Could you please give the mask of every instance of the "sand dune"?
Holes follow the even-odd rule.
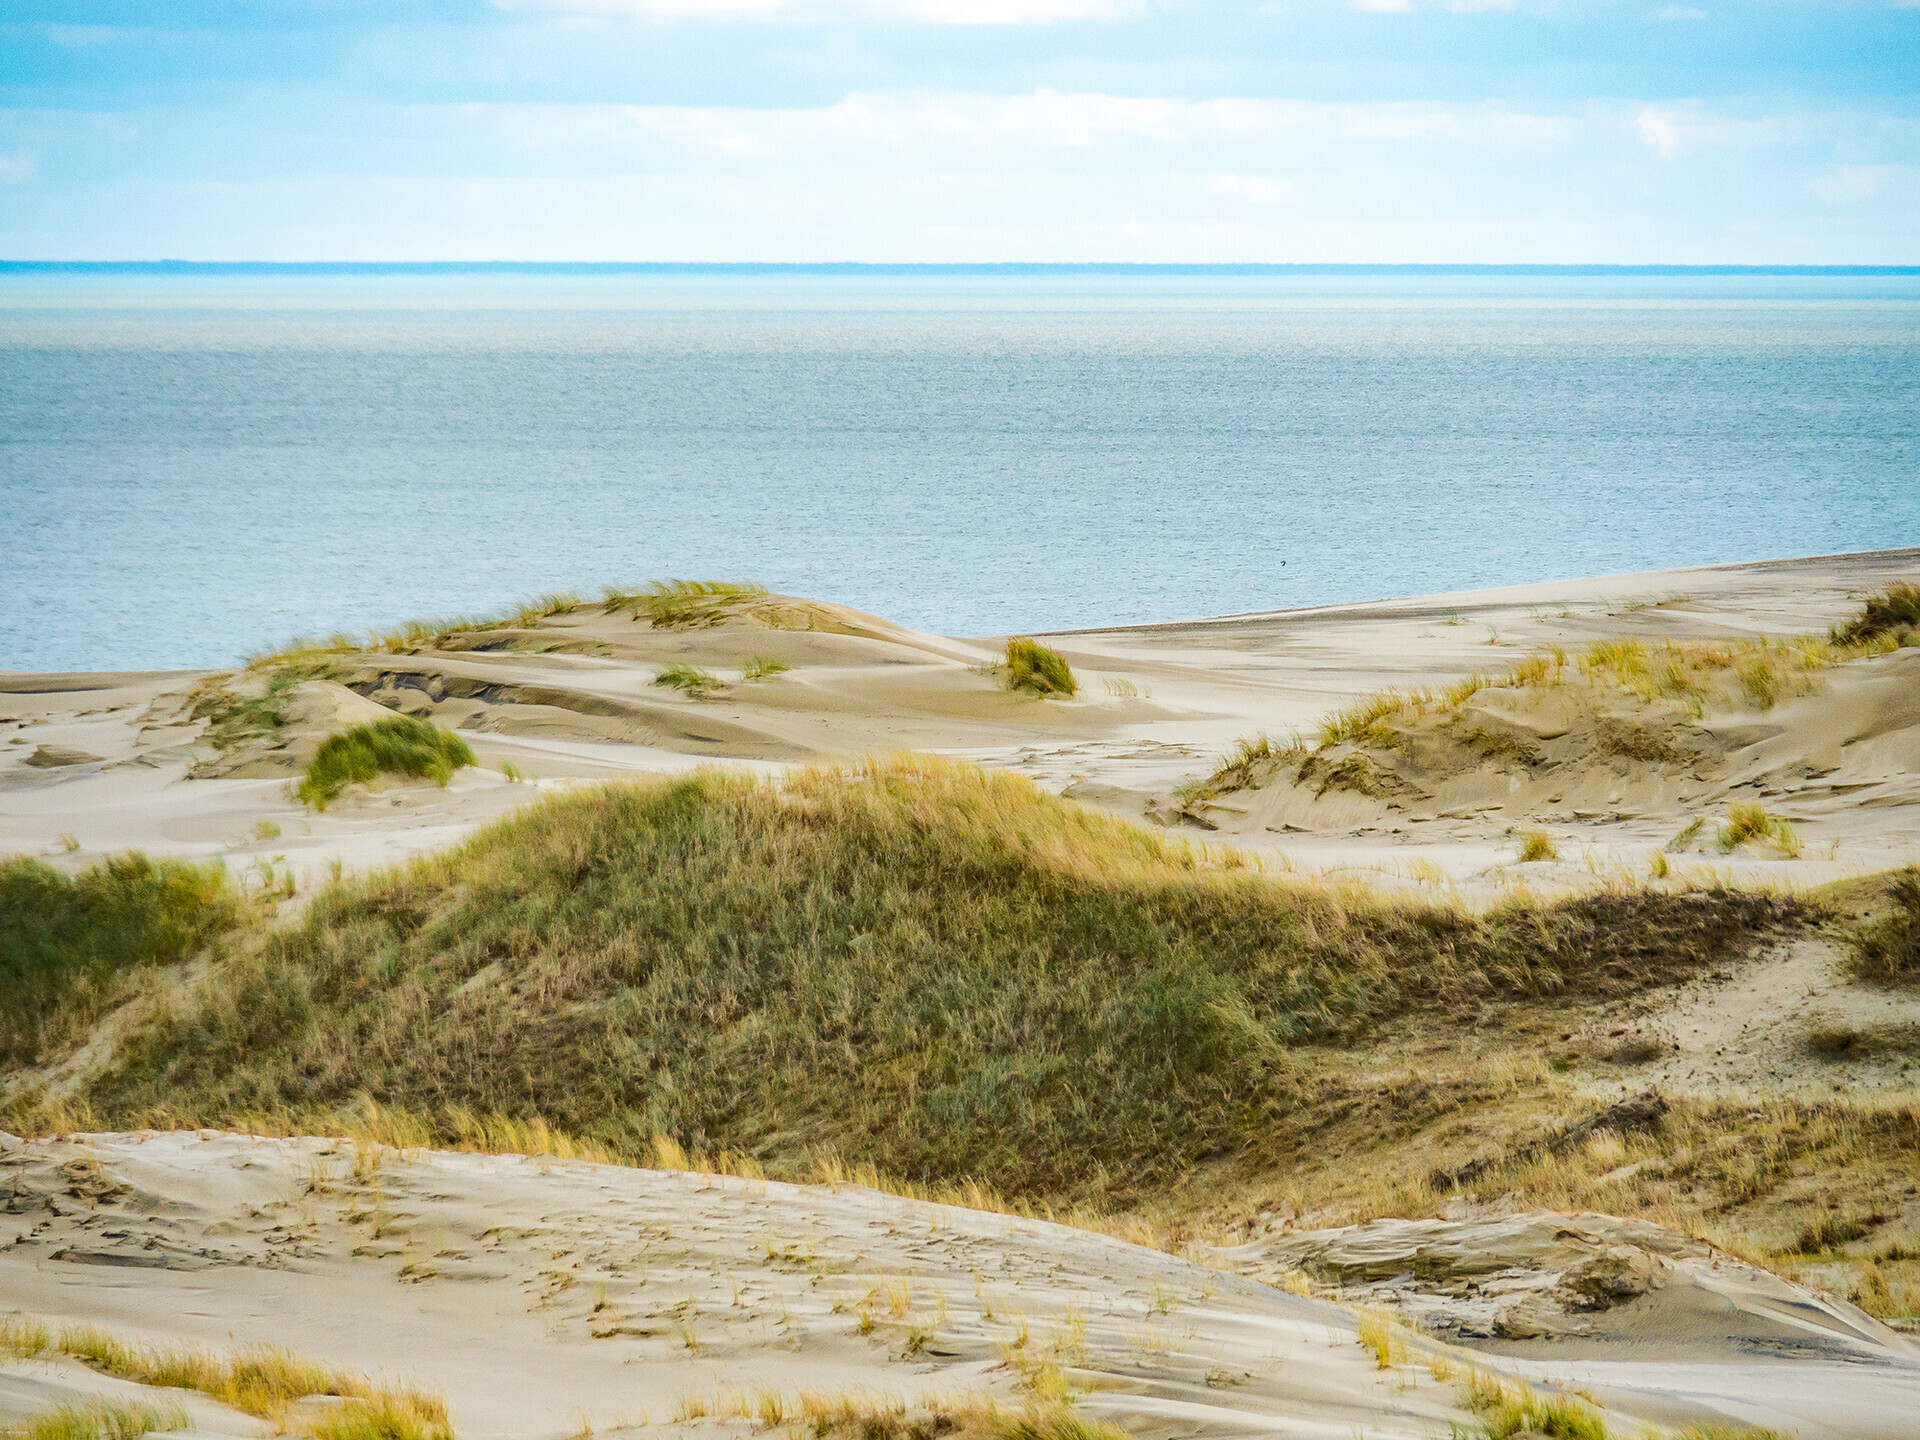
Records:
[[[1050,1361],[1084,1394],[1075,1408],[1142,1434],[1425,1437],[1473,1421],[1455,1384],[1436,1379],[1425,1362],[1440,1350],[1409,1333],[1395,1362],[1380,1368],[1343,1310],[1260,1283],[1307,1262],[1405,1308],[1471,1310],[1504,1281],[1527,1296],[1604,1294],[1610,1303],[1560,1326],[1579,1331],[1580,1349],[1512,1345],[1483,1364],[1539,1375],[1545,1354],[1603,1391],[1614,1422],[1777,1421],[1789,1412],[1803,1438],[1899,1436],[1920,1402],[1920,1351],[1870,1320],[1654,1227],[1594,1217],[1529,1217],[1483,1226],[1381,1224],[1338,1235],[1302,1235],[1217,1254],[1218,1269],[1067,1227],[868,1192],[515,1157],[365,1151],[341,1142],[184,1133],[9,1143],[0,1163],[9,1199],[0,1227],[0,1290],[10,1308],[169,1342],[285,1344],[331,1363],[443,1389],[465,1440],[629,1429],[749,1428],[687,1417],[688,1398],[843,1390],[912,1398],[977,1392],[1017,1406],[1034,1368]],[[119,1387],[63,1361],[0,1364],[0,1414],[30,1411],[61,1395]],[[201,1407],[202,1428],[240,1436],[261,1432],[248,1416]],[[1846,1396],[1810,1399],[1845,1373]],[[1469,1293],[1456,1299],[1437,1293],[1465,1278]]]
[[[1071,701],[1011,694],[989,670],[1001,642],[926,636],[847,608],[768,595],[695,628],[659,629],[633,612],[588,606],[523,627],[461,633],[422,653],[329,656],[334,676],[299,683],[274,734],[221,747],[195,712],[212,686],[256,699],[262,674],[0,675],[0,848],[47,854],[65,865],[123,847],[278,863],[309,875],[337,860],[365,866],[442,845],[533,794],[499,778],[504,763],[546,785],[717,762],[765,769],[912,748],[1014,770],[1083,802],[1272,853],[1281,863],[1392,884],[1443,882],[1493,894],[1523,874],[1531,885],[1577,885],[1616,862],[1641,870],[1684,821],[1750,797],[1794,821],[1805,844],[1795,860],[1759,848],[1680,856],[1677,869],[1804,884],[1882,867],[1920,853],[1920,660],[1912,651],[1851,663],[1766,713],[1712,712],[1690,729],[1689,751],[1660,764],[1598,751],[1521,777],[1494,763],[1409,778],[1415,794],[1383,797],[1281,785],[1181,809],[1173,794],[1244,736],[1310,731],[1329,710],[1380,689],[1441,686],[1542,651],[1620,637],[1691,642],[1822,632],[1891,579],[1920,575],[1920,550],[1670,572],[1056,636],[1082,683]],[[430,716],[470,739],[487,770],[465,772],[448,791],[393,788],[313,815],[287,798],[284,785],[330,729],[378,711]],[[1541,732],[1519,698],[1484,692],[1474,716],[1488,730]],[[1514,830],[1543,828],[1563,843],[1563,863],[1514,868]],[[653,683],[665,664],[706,668],[724,688],[700,700]],[[743,679],[745,660],[759,654],[790,667],[761,680]]]

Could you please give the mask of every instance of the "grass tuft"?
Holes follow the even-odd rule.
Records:
[[[676,689],[696,700],[702,700],[726,688],[719,677],[701,668],[677,662],[666,664],[655,677],[653,683],[660,687]]]
[[[331,735],[320,744],[297,790],[299,800],[322,810],[351,784],[373,782],[382,772],[429,778],[444,786],[457,769],[477,763],[470,746],[462,739],[420,718],[394,715]]]
[[[1744,844],[1754,841],[1767,841],[1789,858],[1796,857],[1801,853],[1801,842],[1793,825],[1783,818],[1772,815],[1756,802],[1744,802],[1731,805],[1719,830],[1718,845],[1722,854],[1731,854]]]
[[[1560,854],[1556,843],[1552,835],[1539,831],[1529,831],[1521,837],[1520,863],[1559,860]]]
[[[1886,637],[1896,639],[1901,645],[1914,644],[1920,636],[1920,586],[1905,582],[1894,582],[1882,593],[1865,599],[1859,616],[1833,629],[1832,638],[1837,645],[1862,645]]]
[[[1007,641],[1005,655],[1008,687],[1017,690],[1026,690],[1043,697],[1051,695],[1074,696],[1079,687],[1066,660],[1056,651],[1029,638],[1017,637]]]
[[[788,671],[791,667],[785,662],[771,656],[756,654],[746,657],[742,667],[742,678],[746,681],[755,681]]]

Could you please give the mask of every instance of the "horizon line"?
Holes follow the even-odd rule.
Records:
[[[1669,276],[1784,276],[1883,277],[1920,275],[1920,264],[1904,265],[1364,263],[955,262],[416,261],[194,261],[165,259],[129,261],[67,260],[0,260],[0,274],[39,273],[217,274],[458,274],[463,273],[753,275],[1185,275],[1208,276],[1306,275]]]

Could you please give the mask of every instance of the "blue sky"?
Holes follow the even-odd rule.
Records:
[[[1912,263],[1920,261],[1920,6],[1651,0],[1320,0],[1241,4],[1172,0],[303,0],[70,4],[0,1],[0,258],[1699,263]]]

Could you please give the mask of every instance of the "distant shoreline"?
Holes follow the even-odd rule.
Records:
[[[933,276],[1297,276],[1690,277],[1871,277],[1920,276],[1920,265],[1734,265],[1343,264],[1333,263],[1265,264],[1057,263],[671,262],[395,261],[356,262],[164,261],[0,260],[0,274],[49,273],[183,275],[350,275],[467,274]]]

